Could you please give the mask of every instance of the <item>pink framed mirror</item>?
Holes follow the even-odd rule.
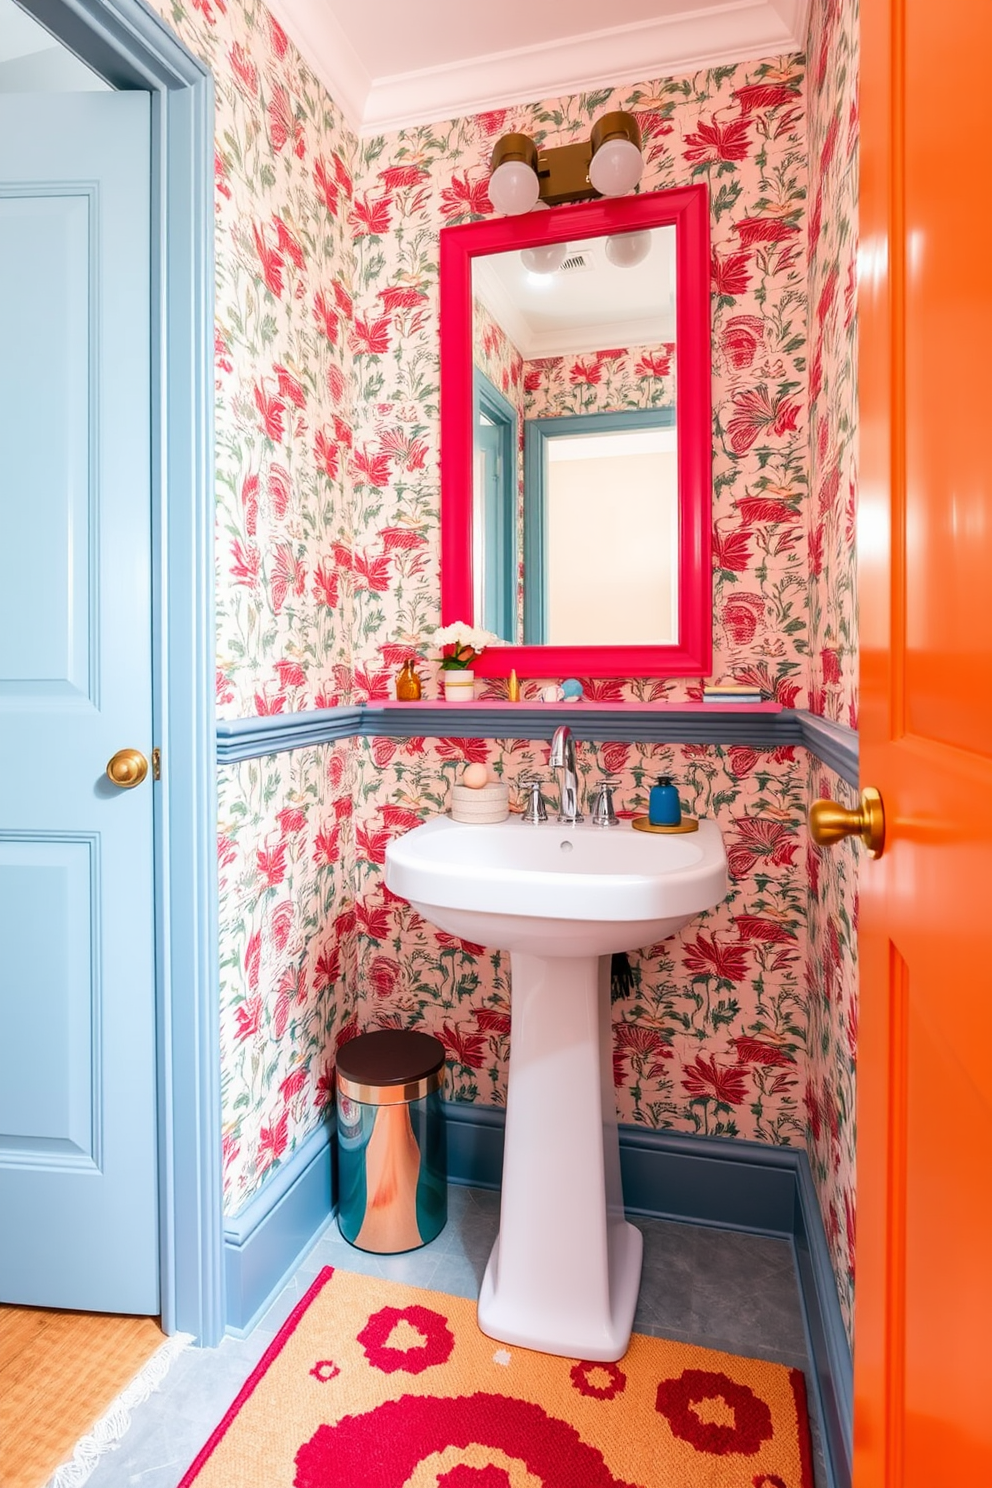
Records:
[[[704,184],[620,199],[606,199],[441,229],[440,240],[441,429],[441,624],[461,620],[497,631],[507,644],[487,649],[475,666],[481,675],[630,677],[709,676],[712,659],[711,483],[711,396],[708,195]]]

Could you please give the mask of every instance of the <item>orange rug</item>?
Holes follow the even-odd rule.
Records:
[[[620,1364],[593,1364],[500,1345],[479,1332],[474,1302],[326,1268],[293,1312],[186,1475],[179,1488],[440,1488],[814,1488],[802,1372],[676,1342],[636,1335]]]

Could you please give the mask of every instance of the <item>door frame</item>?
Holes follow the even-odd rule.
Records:
[[[473,379],[473,429],[478,430],[480,414],[486,414],[496,430],[499,448],[500,470],[499,494],[495,503],[484,503],[483,533],[485,582],[484,593],[493,597],[493,613],[476,616],[478,623],[511,640],[516,639],[517,543],[517,508],[519,483],[518,456],[518,417],[515,408],[482,370],[475,367]]]
[[[190,1332],[201,1345],[212,1346],[223,1336],[223,1240],[216,847],[217,796],[214,697],[213,165],[214,91],[212,74],[142,0],[17,0],[24,9],[116,89],[150,91],[152,120],[151,325],[153,744],[161,749],[162,779],[154,785],[155,950],[161,1311],[165,1332]]]

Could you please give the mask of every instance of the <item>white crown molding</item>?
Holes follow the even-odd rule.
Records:
[[[614,87],[687,72],[706,66],[781,53],[802,48],[778,9],[783,0],[725,0],[704,9],[688,10],[647,22],[562,39],[552,45],[527,46],[422,71],[374,79],[362,120],[362,135],[390,132],[418,123],[435,122],[493,109],[563,96],[600,87]]]
[[[674,329],[655,319],[615,321],[593,326],[579,326],[551,331],[533,333],[528,340],[528,348],[524,353],[525,360],[531,361],[553,356],[570,356],[594,353],[612,347],[637,348],[656,345],[662,342],[675,343]]]
[[[611,87],[689,73],[700,68],[805,50],[809,0],[726,0],[696,5],[684,0],[682,9],[652,20],[465,59],[437,67],[376,78],[355,49],[325,0],[269,0],[271,9],[341,109],[348,124],[362,137],[604,87]]]

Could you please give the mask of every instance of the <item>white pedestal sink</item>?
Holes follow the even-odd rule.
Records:
[[[639,834],[628,825],[602,829],[589,824],[528,826],[517,819],[493,826],[471,826],[440,816],[388,844],[386,856],[386,885],[442,930],[511,952],[512,1025],[499,1234],[486,1271],[479,1300],[479,1327],[494,1339],[538,1350],[596,1361],[616,1361],[627,1349],[640,1279],[641,1235],[624,1217],[613,1082],[610,1016],[610,955],[615,951],[639,948],[673,933],[696,914],[720,902],[727,892],[726,860],[720,831],[713,821],[701,820],[699,833],[676,836]]]

